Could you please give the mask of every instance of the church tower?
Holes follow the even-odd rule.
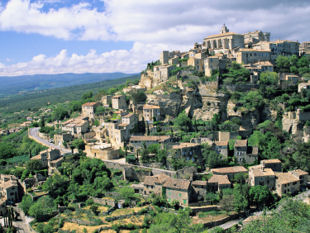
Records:
[[[221,34],[228,33],[229,31],[229,30],[226,26],[225,24],[224,24],[221,29]]]

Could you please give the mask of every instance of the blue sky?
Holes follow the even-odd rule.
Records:
[[[281,39],[297,40],[301,42],[310,40],[310,32],[308,28],[310,21],[310,2],[306,0],[259,0],[216,0],[107,0],[0,0],[0,75],[17,76],[15,75],[49,73],[120,72],[133,73],[141,71],[145,67],[146,63],[157,59],[161,50],[166,49],[188,50],[196,42],[202,42],[204,37],[218,32],[222,24],[226,23],[232,32],[243,33],[258,30],[271,32],[272,40]]]

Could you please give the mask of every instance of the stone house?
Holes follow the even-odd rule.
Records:
[[[232,166],[234,167],[229,167],[215,168],[211,169],[211,172],[216,175],[227,175],[229,180],[232,181],[234,179],[235,175],[240,174],[247,174],[248,172],[246,168],[242,166]]]
[[[269,50],[265,50],[247,49],[240,49],[237,53],[236,61],[240,64],[251,64],[259,62],[270,61],[271,59],[271,51]]]
[[[169,179],[171,179],[172,178],[162,173],[157,175],[151,176],[146,176],[143,183],[144,187],[143,191],[143,195],[149,195],[153,194],[161,196],[164,196],[163,189],[163,184]]]
[[[153,79],[155,86],[156,86],[161,83],[167,81],[170,75],[170,73],[173,68],[173,66],[171,65],[157,65],[159,66],[154,66],[153,71]]]
[[[112,108],[115,109],[127,109],[127,105],[126,98],[124,95],[116,95],[112,97]]]
[[[58,146],[63,146],[65,142],[66,143],[67,143],[73,140],[73,136],[71,134],[67,133],[62,133],[60,134],[55,134],[54,137],[54,144]]]
[[[118,159],[119,157],[119,150],[117,149],[113,149],[111,144],[103,143],[101,144],[87,144],[85,147],[85,152],[87,157],[93,158],[97,158],[103,160],[109,160]]]
[[[207,193],[208,182],[207,181],[199,180],[195,180],[194,182],[193,180],[191,184],[195,192],[195,195],[198,200],[203,200],[205,197]]]
[[[205,71],[204,70],[204,61],[205,60],[194,57],[191,57],[191,55],[187,61],[187,65],[190,66],[194,67],[195,70],[201,72]]]
[[[110,107],[112,103],[112,96],[108,95],[104,96],[102,96],[101,101],[102,105],[105,107]]]
[[[278,159],[269,159],[267,160],[261,160],[260,163],[264,168],[269,168],[276,172],[281,172],[282,170],[282,165],[280,160]]]
[[[310,88],[310,80],[308,80],[308,82],[299,83],[298,86],[298,92],[300,93],[304,90],[309,90]]]
[[[49,152],[48,149],[43,151],[42,151],[37,155],[31,158],[31,160],[40,160],[42,164],[43,168],[47,168],[48,166],[48,156]]]
[[[149,105],[147,104],[143,106],[143,116],[145,121],[149,123],[153,123],[153,121],[157,121],[160,120],[160,106],[153,105]]]
[[[0,185],[1,203],[2,203],[6,205],[11,204],[13,204],[20,201],[24,192],[24,191],[20,183],[19,182],[18,178],[12,175],[10,175],[0,174]]]
[[[71,119],[63,123],[61,127],[62,131],[67,132],[74,136],[80,137],[83,134],[89,131],[89,126],[88,117],[86,117],[86,118],[81,116],[73,119]]]
[[[275,172],[276,178],[276,190],[277,194],[281,197],[284,195],[290,195],[295,194],[300,191],[300,180],[294,175],[290,173]]]
[[[234,155],[235,161],[239,164],[251,164],[258,160],[258,148],[256,147],[248,147],[248,141],[246,140],[236,140],[234,146]]]
[[[127,126],[130,130],[134,128],[138,122],[138,119],[136,115],[137,114],[131,113],[128,114],[122,117],[122,124],[126,124]]]
[[[229,157],[228,156],[229,146],[229,141],[217,141],[215,142],[214,142],[213,146],[215,150],[218,154],[220,154],[225,158]]]
[[[269,189],[274,189],[276,177],[274,171],[270,168],[266,168],[261,165],[256,165],[258,166],[253,166],[249,168],[249,182],[251,186],[258,186],[256,185],[268,186]]]
[[[172,141],[170,136],[131,136],[129,142],[130,140],[130,146],[134,148],[134,150],[136,150],[143,147],[143,144],[145,144],[145,146],[148,146],[152,144],[159,144],[164,145]]]
[[[221,175],[213,174],[211,178],[207,181],[207,187],[208,191],[215,192],[220,191],[226,188],[231,188],[231,182],[229,180],[227,175]]]
[[[281,88],[282,89],[287,89],[288,87],[297,86],[300,79],[300,77],[298,75],[285,73],[279,73],[279,85]]]
[[[163,185],[163,192],[168,202],[177,201],[179,202],[181,206],[188,206],[190,202],[194,199],[194,191],[189,180],[181,179],[177,179],[169,178]]]
[[[288,173],[289,173],[293,175],[299,179],[300,181],[300,187],[301,189],[305,189],[307,187],[309,180],[309,173],[300,169],[296,169],[296,170],[289,171]]]
[[[94,119],[95,115],[95,109],[97,105],[98,107],[98,103],[96,102],[89,102],[82,105],[82,115],[85,117],[89,117],[90,119]]]
[[[180,143],[180,144],[172,146],[172,150],[176,151],[175,152],[176,157],[177,156],[186,158],[188,160],[193,160],[193,161],[201,159],[201,145],[196,143]]]
[[[306,42],[302,42],[299,47],[299,54],[300,56],[305,55],[309,55],[310,53],[310,42],[308,41]]]

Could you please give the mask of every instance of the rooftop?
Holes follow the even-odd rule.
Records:
[[[272,51],[268,50],[261,50],[255,49],[243,48],[238,51],[240,52],[269,52],[269,53]]]
[[[208,183],[212,183],[225,184],[231,184],[231,182],[229,180],[227,175],[220,175],[214,174],[208,181]]]
[[[181,143],[177,145],[173,145],[172,148],[173,149],[178,149],[189,148],[199,146],[201,145],[197,143]]]
[[[188,190],[190,185],[190,181],[189,180],[181,179],[176,179],[170,178],[172,179],[168,179],[164,184],[163,187],[174,189],[187,190]]]
[[[130,139],[130,141],[154,141],[161,142],[167,140],[171,138],[170,136],[131,136]]]
[[[255,177],[271,176],[275,176],[275,174],[272,169],[268,168],[263,168],[263,167],[259,165],[257,166],[250,167],[250,169]]]
[[[151,105],[145,104],[143,107],[143,109],[160,109],[160,106],[155,105]]]
[[[210,39],[220,37],[232,36],[233,35],[241,36],[241,34],[239,34],[232,32],[228,32],[219,34],[211,35],[205,38],[206,39]]]
[[[300,169],[296,169],[296,170],[289,171],[289,173],[290,173],[297,176],[309,175],[309,173]]]
[[[96,103],[98,102],[90,102],[83,104],[82,107],[87,106],[92,107],[98,104]]]
[[[194,186],[198,185],[201,186],[207,186],[207,181],[199,180],[195,180],[197,181],[193,181],[192,184]]]
[[[230,141],[216,141],[214,142],[216,146],[228,146],[229,142]]]
[[[241,166],[234,166],[232,167],[227,167],[217,168],[211,169],[212,172],[215,173],[213,172],[225,174],[230,173],[236,173],[247,172],[247,169],[245,167]]]
[[[261,160],[261,165],[263,163],[267,164],[280,163],[282,162],[278,159],[269,159],[267,160]]]
[[[247,147],[247,140],[236,140],[234,146],[237,147]]]
[[[277,178],[276,182],[279,184],[285,184],[289,183],[298,182],[299,180],[300,179],[295,176],[289,173],[275,172],[275,174]]]

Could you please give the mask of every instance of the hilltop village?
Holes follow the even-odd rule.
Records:
[[[308,143],[310,138],[310,79],[309,72],[310,42],[302,42],[283,40],[270,41],[271,36],[269,32],[258,31],[241,34],[231,32],[224,24],[219,34],[207,36],[201,43],[197,43],[188,51],[161,51],[159,60],[149,63],[141,73],[139,81],[101,96],[97,101],[85,102],[81,107],[81,112],[73,117],[47,121],[50,110],[43,112],[38,120],[37,127],[28,129],[28,137],[49,148],[30,158],[40,161],[43,168],[47,169],[48,173],[44,175],[40,174],[20,180],[12,175],[0,175],[0,185],[2,194],[1,213],[5,213],[7,204],[20,201],[23,193],[30,193],[44,183],[48,177],[63,173],[64,163],[67,167],[66,157],[72,154],[85,153],[87,157],[101,160],[107,168],[121,170],[121,176],[136,194],[143,198],[159,196],[169,203],[176,203],[184,207],[221,203],[225,206],[221,200],[211,200],[209,196],[222,194],[240,184],[246,184],[250,187],[263,186],[278,198],[294,195],[309,189],[309,160],[289,159],[287,155],[297,153],[292,147],[280,145],[289,140],[297,144]],[[22,127],[33,126],[34,120],[30,116]],[[113,199],[113,195],[104,195],[108,198]],[[3,130],[2,134],[10,133]]]

